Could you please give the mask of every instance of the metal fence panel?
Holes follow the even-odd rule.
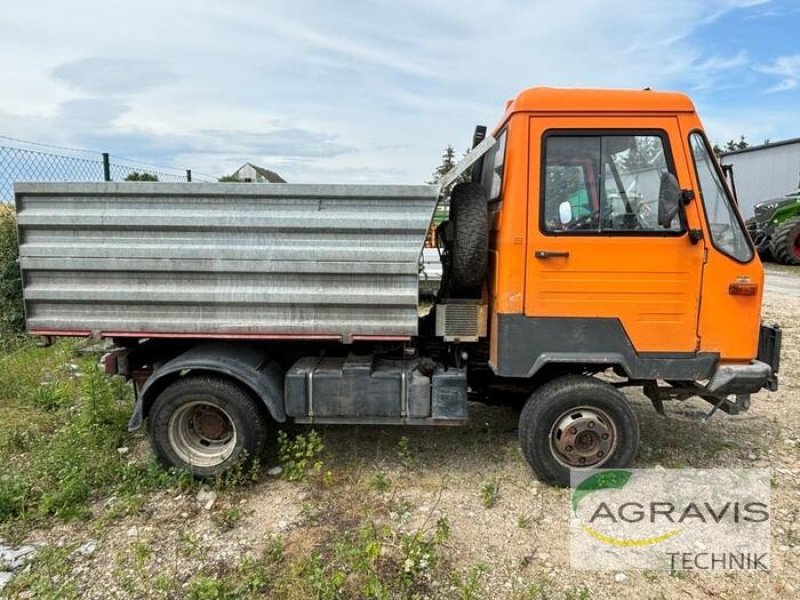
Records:
[[[411,336],[417,334],[418,261],[438,195],[438,186],[371,186],[270,184],[135,183],[59,184],[36,183],[15,185],[28,328],[35,333],[66,331],[94,335],[158,335],[329,336]]]

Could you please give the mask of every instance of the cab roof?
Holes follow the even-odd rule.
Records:
[[[672,92],[658,92],[649,90],[583,89],[536,87],[525,89],[506,104],[506,116],[516,112],[655,112],[662,113],[695,112],[694,105],[686,95]]]

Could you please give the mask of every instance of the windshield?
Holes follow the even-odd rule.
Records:
[[[690,144],[696,170],[700,194],[709,228],[713,246],[725,254],[741,262],[749,262],[753,257],[753,251],[746,234],[725,190],[713,161],[716,160],[710,152],[703,136],[698,133],[692,133],[690,137]]]

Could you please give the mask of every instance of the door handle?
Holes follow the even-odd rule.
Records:
[[[535,258],[540,259],[556,258],[559,257],[565,258],[569,257],[569,251],[557,251],[539,250],[535,250]]]

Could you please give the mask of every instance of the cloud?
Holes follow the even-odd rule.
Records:
[[[132,94],[157,86],[172,80],[174,76],[161,64],[155,60],[131,58],[91,57],[60,64],[51,71],[54,78],[67,84],[76,90],[90,95],[121,96]]]
[[[779,78],[779,82],[765,91],[769,93],[786,91],[796,88],[800,85],[800,54],[793,55],[786,55],[777,57],[770,63],[756,67],[759,72]]]
[[[57,126],[67,128],[74,131],[82,131],[103,130],[113,125],[114,121],[129,109],[128,102],[115,98],[102,99],[94,98],[81,98],[63,102],[59,106],[56,121]]]
[[[428,180],[444,145],[467,148],[475,123],[494,125],[507,99],[529,86],[616,87],[692,90],[696,100],[712,111],[723,96],[740,105],[752,104],[762,91],[741,83],[765,77],[750,66],[751,56],[760,54],[738,44],[731,55],[713,47],[708,28],[731,12],[761,12],[775,4],[764,0],[642,0],[506,1],[465,5],[455,0],[410,0],[390,4],[372,1],[352,5],[335,0],[315,0],[313,10],[295,0],[275,0],[269,3],[195,1],[190,12],[175,3],[141,0],[135,4],[79,0],[71,3],[9,3],[0,22],[0,53],[19,58],[4,65],[4,84],[0,102],[0,133],[48,142],[97,148],[124,156],[221,175],[247,160],[270,168],[276,164],[290,181],[364,181],[412,183]]]

